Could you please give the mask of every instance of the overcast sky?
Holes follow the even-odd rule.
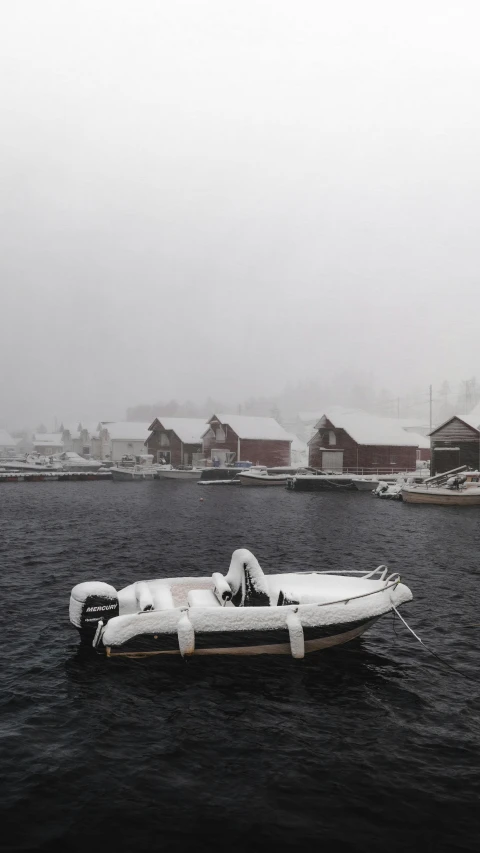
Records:
[[[377,0],[81,0],[14,0],[1,4],[0,23],[0,235],[0,420],[9,425],[50,419],[109,419],[123,416],[126,406],[171,397],[199,400],[209,395],[233,401],[281,390],[286,382],[351,368],[370,372],[396,394],[410,387],[480,374],[479,289],[480,66],[478,0]]]

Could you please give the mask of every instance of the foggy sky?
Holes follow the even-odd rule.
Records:
[[[121,418],[127,405],[171,398],[240,400],[251,394],[275,394],[288,382],[349,369],[365,370],[393,391],[473,375],[480,364],[479,303],[479,10],[477,0],[441,0],[389,3],[384,0],[155,0],[84,0],[80,3],[18,0],[2,3],[0,29],[1,322],[0,419],[12,427],[33,420]]]

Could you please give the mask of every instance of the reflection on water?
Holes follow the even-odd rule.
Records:
[[[4,645],[2,681],[2,828],[12,850],[83,850],[113,845],[117,851],[161,849],[206,851],[287,850],[319,844],[332,851],[477,850],[480,827],[477,816],[480,703],[478,688],[434,662],[400,623],[384,617],[360,640],[295,661],[289,657],[116,660],[82,652],[67,621],[70,586],[82,580],[104,579],[119,587],[143,577],[225,572],[234,547],[251,547],[267,571],[320,568],[372,568],[383,562],[399,572],[414,592],[414,601],[404,610],[410,623],[437,651],[478,679],[477,633],[464,627],[478,622],[476,527],[470,513],[429,511],[374,500],[367,494],[299,495],[276,490],[211,489],[200,503],[196,485],[170,481],[141,484],[45,484],[0,491],[0,556],[4,570]]]

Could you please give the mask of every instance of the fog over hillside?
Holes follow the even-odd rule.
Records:
[[[474,376],[480,363],[480,339],[473,324],[479,297],[478,207],[480,114],[475,107],[480,80],[479,9],[474,0],[408,0],[397,6],[377,0],[300,0],[203,0],[154,1],[88,0],[78,4],[55,0],[21,0],[3,6],[0,34],[0,117],[1,240],[0,424],[13,428],[45,422],[123,418],[127,409],[176,401],[204,414],[208,398],[229,407],[282,412],[334,402],[405,412],[428,413],[429,386],[433,384],[437,417],[453,405],[473,405],[476,392],[464,382]]]

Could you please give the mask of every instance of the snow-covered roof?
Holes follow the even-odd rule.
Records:
[[[459,418],[469,425],[473,427],[478,430],[480,429],[480,403],[467,415],[458,415]]]
[[[298,436],[293,433],[287,433],[292,442],[291,447],[291,451],[302,452],[307,452],[308,448],[307,443],[301,440]]]
[[[420,446],[418,442],[419,436],[407,431],[397,424],[396,419],[377,416],[358,410],[339,407],[330,407],[316,425],[317,430],[322,427],[324,418],[331,422],[334,427],[345,430],[351,438],[359,444],[367,445],[404,446]]]
[[[52,434],[46,433],[35,433],[33,437],[33,444],[36,446],[63,446],[63,440],[62,433],[56,433]]]
[[[292,437],[273,417],[261,417],[223,414],[213,415],[209,422],[215,419],[219,420],[223,424],[227,424],[237,435],[241,439],[266,440],[276,440],[291,441]]]
[[[183,444],[201,444],[203,436],[208,426],[205,418],[165,417],[159,417],[150,426],[150,430],[152,430],[156,421],[160,423],[165,430],[174,432]]]
[[[71,439],[79,439],[81,436],[80,432],[78,429],[78,423],[76,424],[67,424],[64,428],[64,430],[69,432]],[[89,436],[96,435],[98,434],[98,422],[92,423],[85,423],[81,422],[82,430],[86,430]]]
[[[421,449],[430,449],[431,445],[429,437],[424,435],[420,433],[415,432],[409,429],[406,434],[411,438],[413,443]]]
[[[297,417],[302,423],[314,425],[323,415],[324,411],[317,410],[319,411],[302,411],[298,412]]]
[[[145,442],[149,435],[149,423],[129,422],[102,422],[101,426],[108,431],[111,440],[141,441]]]
[[[431,436],[441,429],[453,420],[458,419],[478,432],[480,432],[480,423],[477,419],[477,414],[471,413],[468,415],[452,415],[445,420],[441,423],[435,426],[429,434]]]
[[[13,438],[5,429],[0,429],[0,447],[16,447],[18,440]]]

